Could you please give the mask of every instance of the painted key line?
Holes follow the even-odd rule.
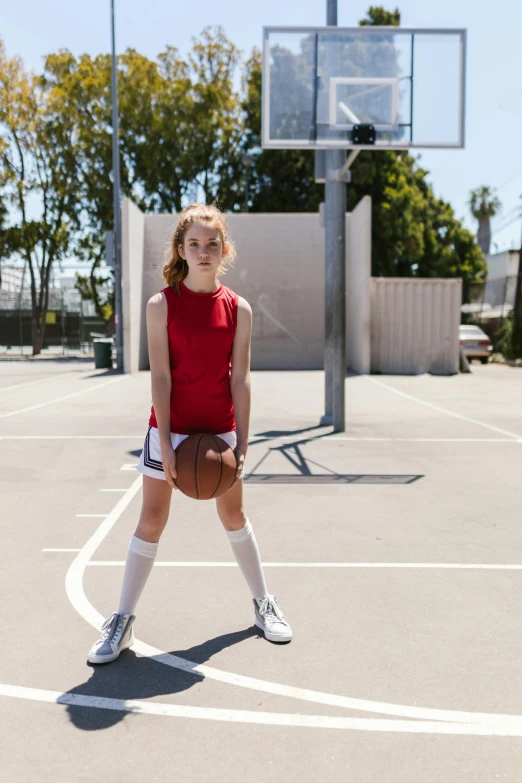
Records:
[[[489,725],[428,721],[395,720],[370,718],[358,718],[266,712],[180,705],[147,700],[126,700],[107,697],[0,684],[0,697],[5,697],[50,703],[56,705],[123,711],[137,715],[151,715],[175,718],[186,718],[234,723],[360,731],[370,731],[424,734],[437,734],[475,736],[522,736],[522,721],[518,723],[508,720]]]
[[[398,563],[376,562],[350,562],[346,563],[340,562],[299,563],[287,562],[263,562],[261,566],[271,568],[328,568],[351,569],[449,569],[457,570],[461,569],[468,570],[522,570],[522,564],[469,564],[441,563]],[[204,561],[200,562],[184,561],[159,561],[154,563],[154,567],[205,568],[238,568],[237,562]],[[96,561],[90,560],[87,567],[96,566],[121,567],[125,566],[125,561]]]
[[[133,649],[136,653],[173,668],[187,672],[202,679],[207,679],[246,689],[262,692],[315,704],[322,704],[355,711],[391,716],[394,720],[385,721],[388,726],[394,725],[403,732],[415,732],[415,723],[411,719],[423,722],[434,722],[434,734],[443,723],[453,724],[454,728],[448,727],[448,733],[467,733],[467,725],[471,726],[470,732],[502,733],[506,736],[519,736],[522,729],[522,715],[511,715],[498,713],[472,712],[388,703],[322,692],[242,675],[194,662],[159,649],[136,639]],[[105,619],[90,602],[85,593],[83,585],[84,574],[95,553],[117,522],[127,507],[142,487],[142,476],[140,475],[94,532],[73,560],[67,572],[65,584],[67,595],[73,607],[81,617],[99,631]],[[298,721],[303,718],[314,719],[311,715],[296,715],[294,720]],[[380,730],[375,722],[372,731]]]
[[[2,413],[0,413],[0,418],[6,418],[39,409],[47,406],[83,395],[122,381],[126,379],[126,376],[122,376],[108,381],[92,385],[88,388],[83,390],[59,397],[48,400],[44,402],[13,411]]]

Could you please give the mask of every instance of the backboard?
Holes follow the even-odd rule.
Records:
[[[462,148],[464,144],[466,32],[460,29],[418,29],[367,26],[354,28],[325,27],[317,28],[264,27],[262,107],[262,147],[267,148],[354,149]]]

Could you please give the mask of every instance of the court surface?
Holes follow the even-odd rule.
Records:
[[[176,492],[154,570],[137,610],[135,647],[104,668],[86,665],[86,655],[103,618],[116,608],[128,544],[138,519],[142,478],[135,470],[146,429],[150,399],[150,374],[122,376],[78,362],[0,363],[1,608],[0,703],[2,726],[2,781],[309,781],[326,780],[360,782],[520,781],[522,764],[522,505],[522,371],[498,365],[473,366],[473,374],[453,377],[347,377],[347,431],[340,436],[317,424],[324,409],[322,372],[253,372],[252,420],[244,486],[246,509],[257,536],[269,586],[293,626],[294,640],[284,647],[268,643],[254,630],[251,600],[211,501],[197,503]]]

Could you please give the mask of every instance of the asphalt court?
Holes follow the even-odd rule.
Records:
[[[197,503],[176,492],[155,567],[137,610],[136,647],[108,667],[87,667],[85,654],[97,635],[94,626],[116,607],[128,543],[140,514],[141,488],[136,466],[146,430],[150,395],[149,373],[127,376],[92,369],[92,363],[0,363],[0,453],[2,600],[4,643],[0,656],[0,700],[6,744],[3,765],[8,780],[92,780],[93,776],[121,779],[113,759],[125,758],[127,780],[172,780],[173,771],[189,780],[316,780],[322,778],[361,781],[519,780],[522,728],[520,590],[522,579],[520,480],[522,457],[522,372],[509,367],[473,365],[473,374],[453,377],[350,377],[346,379],[347,429],[340,436],[317,424],[323,411],[323,375],[319,372],[257,372],[252,374],[253,406],[244,488],[246,510],[256,532],[270,591],[276,594],[295,631],[291,645],[270,645],[253,630],[251,602],[211,501]]]

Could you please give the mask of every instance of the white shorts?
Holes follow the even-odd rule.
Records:
[[[159,479],[166,480],[162,464],[160,441],[158,429],[150,426],[145,439],[143,450],[141,454],[138,466],[138,471],[150,477]],[[234,451],[237,445],[237,436],[236,431],[218,434]],[[183,434],[171,433],[171,443],[174,450],[189,436]],[[244,468],[240,476],[241,480],[244,476]]]

